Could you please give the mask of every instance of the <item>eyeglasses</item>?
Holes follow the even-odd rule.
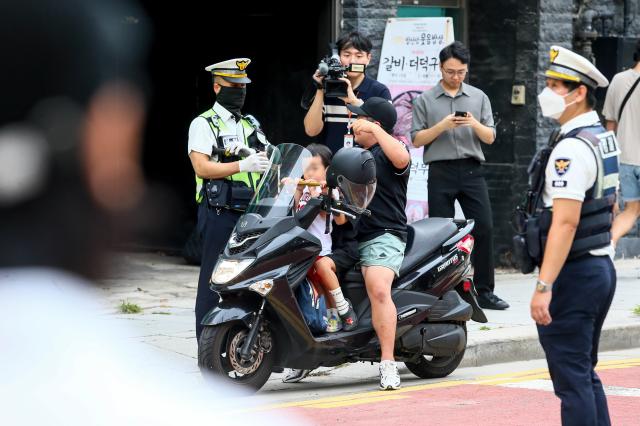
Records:
[[[452,77],[456,76],[463,77],[467,74],[468,70],[457,70],[443,69],[443,71],[447,76]]]

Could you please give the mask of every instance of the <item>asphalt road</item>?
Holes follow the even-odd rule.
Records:
[[[293,416],[312,425],[454,425],[560,425],[560,403],[553,393],[545,362],[541,360],[459,369],[446,379],[428,380],[418,379],[405,370],[402,375],[403,387],[398,391],[378,391],[376,366],[360,370],[365,376],[358,379],[341,377],[338,370],[329,375],[312,376],[299,384],[277,386],[272,383],[257,396],[259,410],[265,410],[279,417]],[[606,388],[612,424],[635,426],[640,425],[640,349],[601,353],[598,372]]]

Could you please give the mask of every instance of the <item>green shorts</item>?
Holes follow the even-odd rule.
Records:
[[[360,258],[360,262],[361,266],[382,266],[390,269],[394,272],[396,276],[399,276],[399,271],[403,261],[406,243],[396,236],[390,233],[386,233],[371,240],[359,244],[358,247]]]

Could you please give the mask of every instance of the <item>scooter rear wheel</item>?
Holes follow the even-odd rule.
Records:
[[[445,377],[452,373],[459,365],[463,358],[467,346],[460,352],[449,356],[435,356],[428,360],[427,357],[423,356],[416,362],[405,362],[406,367],[415,375],[424,379]],[[466,323],[463,326],[466,336]]]
[[[258,344],[249,361],[243,361],[240,356],[239,351],[246,338],[249,330],[242,324],[222,324],[214,326],[208,326],[204,328],[200,337],[198,353],[198,362],[201,372],[206,376],[212,374],[217,377],[248,389],[259,390],[266,382],[271,374],[274,361],[274,352],[272,348],[269,352],[263,351]]]

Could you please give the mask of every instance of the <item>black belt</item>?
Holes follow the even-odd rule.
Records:
[[[227,206],[221,206],[217,207],[211,206],[208,202],[207,204],[206,200],[202,202],[206,202],[206,207],[211,210],[223,210],[241,214],[244,214],[246,210],[235,209]]]
[[[440,164],[445,165],[455,165],[459,164],[461,165],[465,164],[482,165],[481,161],[475,158],[471,157],[467,157],[465,158],[457,159],[443,160],[439,160],[430,162],[429,165],[436,165]]]

